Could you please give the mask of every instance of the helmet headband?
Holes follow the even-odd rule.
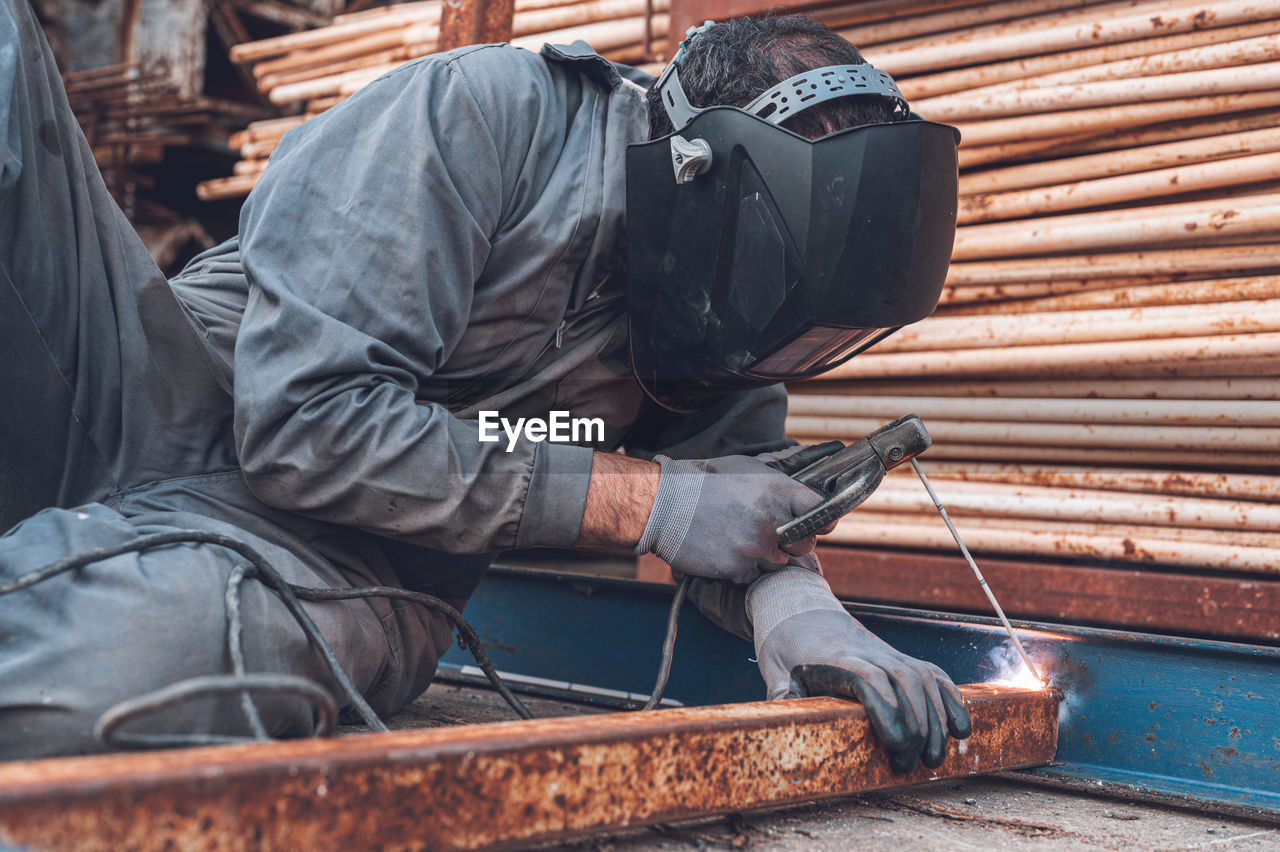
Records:
[[[865,63],[856,65],[831,65],[799,73],[771,87],[741,109],[777,125],[812,107],[836,99],[853,96],[879,96],[894,103],[894,119],[906,119],[910,115],[907,102],[890,75]],[[673,128],[678,132],[706,109],[692,106],[680,82],[679,71],[686,56],[686,45],[697,35],[715,23],[708,21],[700,27],[690,29],[673,58],[654,85]]]

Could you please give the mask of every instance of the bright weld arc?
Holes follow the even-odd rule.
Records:
[[[962,553],[978,580],[981,587],[1011,639],[1018,653],[1032,675],[1042,688],[1045,683],[1032,662],[973,558],[929,481],[914,456],[910,461],[920,479]]]

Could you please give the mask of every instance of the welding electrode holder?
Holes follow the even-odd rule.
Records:
[[[769,464],[823,496],[823,502],[810,511],[777,529],[778,541],[784,545],[795,543],[815,534],[865,501],[879,485],[888,471],[908,461],[931,446],[931,438],[918,415],[908,414],[846,446],[837,440],[807,447],[792,455]]]

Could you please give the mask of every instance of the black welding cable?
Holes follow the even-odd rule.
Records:
[[[348,700],[371,729],[383,732],[389,730],[360,694],[342,668],[331,647],[300,604],[298,592],[315,601],[375,597],[399,598],[420,604],[445,616],[459,631],[477,663],[495,688],[521,718],[533,718],[527,708],[509,689],[494,669],[476,632],[457,610],[442,600],[428,594],[390,587],[366,587],[345,590],[296,587],[284,580],[260,553],[237,539],[214,532],[189,530],[151,534],[126,543],[87,551],[25,575],[0,589],[0,596],[17,591],[91,563],[168,544],[185,543],[212,543],[232,550],[245,558],[256,570],[243,575],[253,577],[276,591],[317,649]],[[237,675],[243,674],[238,595],[232,590],[240,585],[233,569],[227,592],[229,628],[228,636],[233,665]],[[265,734],[260,721],[255,725],[256,712],[249,697],[244,696],[244,705],[255,733]],[[262,691],[269,688],[261,684],[255,689]],[[194,698],[196,692],[183,694]]]
[[[534,718],[525,705],[509,689],[493,667],[476,632],[454,607],[429,594],[391,587],[363,587],[348,589],[321,589],[289,585],[256,549],[230,536],[200,529],[151,534],[122,544],[90,550],[25,575],[0,588],[0,597],[92,563],[169,544],[208,543],[228,548],[248,560],[255,572],[238,565],[227,582],[228,639],[235,675],[190,679],[112,708],[99,720],[98,729],[107,721],[106,736],[112,736],[124,720],[211,692],[234,691],[234,683],[245,684],[241,692],[243,706],[256,737],[267,736],[247,690],[266,691],[275,683],[282,691],[299,693],[291,675],[244,674],[238,599],[239,583],[246,577],[254,577],[276,592],[317,649],[344,694],[368,727],[376,731],[389,730],[351,682],[330,646],[299,602],[377,597],[395,598],[413,602],[444,615],[457,629],[487,679],[522,719]],[[653,709],[660,703],[670,675],[680,609],[687,594],[689,578],[685,576],[678,585],[670,607],[657,680],[653,692],[642,709]],[[202,740],[195,734],[182,742],[242,742],[245,738],[209,737]],[[130,735],[138,743],[141,735]]]
[[[243,694],[247,691],[266,691],[296,695],[308,701],[319,711],[320,719],[311,736],[323,737],[332,733],[337,723],[337,706],[331,694],[320,685],[306,678],[275,673],[202,676],[191,678],[117,704],[104,712],[95,725],[93,733],[96,740],[106,748],[200,746],[252,742],[255,738],[205,734],[128,734],[120,732],[120,728],[129,721],[186,703],[194,699],[229,693]]]
[[[316,649],[349,703],[372,730],[384,732],[389,730],[365,700],[343,669],[334,652],[298,599],[290,586],[257,550],[238,539],[216,532],[200,530],[183,530],[150,534],[121,544],[93,549],[62,560],[50,566],[21,576],[15,582],[0,588],[0,596],[20,590],[63,573],[100,561],[165,545],[184,543],[209,543],[231,550],[249,561],[257,571],[259,580],[275,591]]]
[[[377,586],[342,589],[314,588],[291,586],[292,591],[302,600],[315,601],[343,600],[373,597],[384,597],[410,601],[443,615],[457,628],[465,643],[488,680],[518,715],[523,719],[534,718],[525,705],[510,690],[494,668],[476,632],[455,608],[439,598],[425,593],[392,587]]]
[[[234,567],[228,579],[225,596],[225,604],[228,627],[228,649],[232,660],[233,674],[242,677],[247,674],[241,638],[242,626],[240,615],[239,588],[245,578],[254,576],[252,567],[240,562]],[[240,697],[242,707],[255,738],[261,740],[270,739],[249,691],[243,691]]]
[[[660,704],[667,685],[673,660],[680,610],[687,594],[690,577],[685,575],[678,584],[669,610],[659,669],[656,682],[650,697],[641,710],[653,710]]]

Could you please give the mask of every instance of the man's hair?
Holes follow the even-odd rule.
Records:
[[[824,25],[802,15],[769,15],[759,18],[739,17],[703,30],[689,41],[680,65],[680,83],[692,107],[721,105],[744,106],[763,92],[794,75],[823,66],[867,64],[858,49]],[[893,121],[893,105],[884,97],[860,95],[834,99],[810,108],[784,121],[781,126],[812,139],[852,126]],[[665,136],[674,130],[655,87],[648,94],[650,140]]]

